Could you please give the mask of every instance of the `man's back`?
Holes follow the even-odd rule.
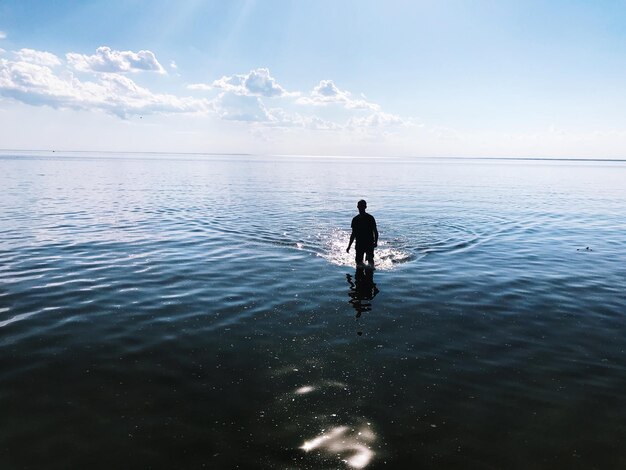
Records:
[[[367,205],[366,200],[360,200],[357,205],[360,214],[356,216],[352,219],[352,231],[346,252],[349,252],[353,242],[356,238],[356,253],[355,260],[358,265],[362,264],[364,254],[371,267],[374,263],[374,249],[377,245],[378,239],[378,233],[375,220],[373,216],[365,212]]]
[[[367,213],[363,212],[353,218],[351,226],[356,239],[356,246],[365,248],[373,246],[375,239],[376,222],[373,216]]]

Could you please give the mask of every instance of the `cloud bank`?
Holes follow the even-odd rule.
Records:
[[[283,87],[278,84],[274,78],[270,75],[270,71],[266,68],[258,68],[250,71],[248,74],[239,74],[228,76],[224,76],[210,84],[200,83],[189,85],[188,88],[194,90],[207,90],[218,89],[238,95],[247,96],[276,97],[294,95],[287,92]]]
[[[165,70],[158,61],[154,53],[147,50],[140,50],[139,52],[127,51],[116,51],[106,46],[102,46],[96,49],[96,54],[92,55],[88,55],[76,53],[67,53],[66,58],[69,65],[79,71],[86,72],[115,73],[122,73],[144,71],[150,71],[165,74]]]
[[[84,110],[101,110],[123,118],[135,114],[166,113],[181,113],[202,112],[210,108],[208,101],[168,94],[157,94],[137,84],[126,76],[115,73],[102,74],[91,81],[78,79],[66,68],[57,70],[62,63],[58,57],[48,52],[23,49],[14,53],[16,60],[0,59],[0,96],[14,99],[31,105]]]
[[[24,48],[14,53],[18,61],[27,62],[40,65],[51,67],[61,65],[61,60],[55,55],[51,53],[43,51],[39,51],[31,49]]]
[[[209,83],[197,83],[186,86],[188,89],[197,91],[220,92],[214,102],[216,109],[222,119],[245,121],[269,126],[290,128],[299,127],[304,129],[345,131],[401,127],[409,124],[396,115],[381,111],[380,106],[363,99],[355,99],[349,91],[338,88],[332,80],[323,80],[306,95],[297,91],[288,92],[284,87],[280,85],[267,68],[256,68],[244,74],[228,75]],[[343,123],[329,121],[314,115],[307,116],[297,112],[289,112],[280,107],[271,107],[266,103],[281,97],[283,106],[300,105],[327,106],[333,104],[354,114]]]
[[[227,120],[254,122],[272,122],[273,118],[265,107],[263,103],[258,97],[254,96],[241,95],[229,93],[222,93],[215,102],[215,108],[220,117]]]
[[[257,129],[299,129],[319,131],[365,133],[405,126],[406,122],[399,117],[381,110],[379,105],[360,99],[355,99],[350,92],[338,88],[332,80],[322,80],[308,95],[297,91],[287,91],[271,74],[268,68],[257,68],[242,74],[227,75],[208,83],[199,83],[186,86],[189,90],[213,92],[213,97],[207,98],[154,92],[131,79],[129,73],[139,79],[141,72],[166,73],[152,51],[118,51],[102,45],[91,55],[73,52],[67,52],[63,58],[50,52],[24,48],[12,52],[12,59],[0,57],[0,96],[35,106],[47,106],[57,109],[69,109],[105,112],[122,118],[147,114],[200,114],[228,121],[242,122]],[[311,113],[311,108],[302,105],[327,106],[334,104],[340,115],[331,113],[331,120]],[[173,59],[168,66],[173,70],[178,69]]]
[[[301,97],[297,102],[301,104],[326,105],[333,103],[339,104],[344,106],[348,109],[367,109],[375,111],[379,110],[380,106],[362,99],[353,99],[351,93],[347,91],[339,89],[332,80],[321,80],[319,84],[313,89],[309,96]]]

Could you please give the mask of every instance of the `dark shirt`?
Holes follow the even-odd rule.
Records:
[[[367,213],[357,215],[353,218],[351,226],[356,239],[356,248],[365,250],[369,249],[373,249],[373,245],[375,240],[374,232],[376,228],[376,222],[373,216]]]

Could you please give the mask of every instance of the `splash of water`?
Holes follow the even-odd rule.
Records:
[[[324,241],[322,241],[324,248],[319,255],[333,264],[341,266],[354,266],[355,262],[355,253],[354,244],[349,253],[345,252],[349,242],[350,234],[348,231],[336,229],[328,233]],[[383,270],[390,270],[398,264],[410,261],[413,257],[410,251],[404,247],[401,241],[395,240],[380,240],[378,246],[375,250],[375,263],[376,269]]]

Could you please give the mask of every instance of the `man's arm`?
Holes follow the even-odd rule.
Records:
[[[350,238],[349,244],[346,250],[346,252],[349,252],[352,244],[355,238],[355,236],[354,232],[352,232]]]
[[[373,229],[374,237],[374,242],[373,246],[376,247],[377,247],[377,244],[379,236],[377,229],[376,223],[374,219],[374,225]]]

